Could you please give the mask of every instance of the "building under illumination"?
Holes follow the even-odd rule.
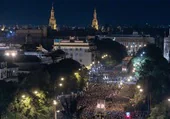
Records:
[[[54,13],[55,14],[53,5],[52,4],[51,15],[49,21],[49,26],[52,28],[50,29],[57,30],[57,26],[55,17]]]
[[[96,29],[97,31],[99,29],[97,17],[97,15],[96,8],[94,11],[92,23],[92,28]]]
[[[133,34],[131,35],[113,35],[107,36],[109,35],[105,36],[98,36],[99,40],[106,39],[108,38],[118,42],[126,47],[128,54],[128,55],[132,56],[132,55],[136,54],[139,49],[146,46],[146,45],[152,43],[150,44],[154,44],[155,43],[155,39],[149,35],[141,36],[143,35],[138,35],[138,33],[137,32],[133,32]]]
[[[67,58],[71,58],[77,61],[81,64],[86,66],[86,67],[90,66],[90,65],[95,58],[95,46],[93,44],[78,40],[63,40],[58,39],[54,40],[54,50],[60,49],[67,53]]]

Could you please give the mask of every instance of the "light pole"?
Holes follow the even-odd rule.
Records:
[[[57,114],[56,107],[58,103],[56,100],[53,100],[54,110],[54,119],[57,119]]]

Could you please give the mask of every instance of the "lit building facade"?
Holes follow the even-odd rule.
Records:
[[[66,55],[67,58],[71,58],[75,60],[81,64],[87,66],[85,67],[89,67],[91,63],[95,60],[95,51],[96,47],[92,44],[77,40],[54,40],[54,50],[60,49],[67,53],[67,57]]]
[[[96,29],[97,31],[99,29],[97,17],[97,15],[96,8],[94,11],[92,23],[92,28]]]
[[[169,36],[164,38],[164,59],[165,57],[168,61],[169,63],[170,61],[170,28],[169,31]]]
[[[50,29],[57,30],[57,26],[55,17],[54,13],[55,14],[53,5],[52,4],[51,15],[49,21],[49,26],[52,28]]]
[[[125,46],[127,50],[129,56],[131,56],[137,53],[137,51],[141,48],[147,46],[145,45],[152,43],[150,44],[154,44],[155,43],[155,39],[149,35],[142,36],[137,34],[132,34],[134,35],[120,35],[104,36],[98,36],[98,37],[100,40],[110,38],[108,39],[112,39],[112,40],[117,42]]]

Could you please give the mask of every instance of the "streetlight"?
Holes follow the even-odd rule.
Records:
[[[59,103],[55,100],[53,100],[54,110],[54,119],[57,119],[57,114],[56,111],[57,113],[56,109],[56,105]]]
[[[62,76],[61,81],[64,81],[64,78]]]
[[[170,98],[169,97],[168,102],[170,102]]]
[[[140,89],[142,87],[139,85],[137,85],[137,88]]]
[[[61,83],[58,85],[61,87],[64,85]]]
[[[92,62],[92,64],[95,64],[95,62]]]
[[[130,80],[132,79],[128,78],[128,82],[132,81]]]
[[[79,73],[75,72],[74,75],[77,75]]]
[[[34,94],[38,94],[38,91],[34,91]]]
[[[23,95],[20,97],[24,98],[27,96]]]
[[[57,105],[59,103],[55,100],[53,100],[53,105]]]
[[[143,89],[138,90],[141,92],[143,92]]]

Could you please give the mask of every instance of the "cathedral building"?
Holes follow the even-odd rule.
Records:
[[[57,26],[55,17],[54,13],[55,14],[53,5],[52,4],[51,15],[49,21],[49,26],[52,28],[50,29],[57,30]]]
[[[164,59],[165,57],[168,61],[169,63],[170,61],[170,28],[169,31],[169,36],[164,38]]]
[[[94,11],[92,23],[92,28],[96,29],[97,31],[99,29],[97,17],[97,13],[95,8]]]

